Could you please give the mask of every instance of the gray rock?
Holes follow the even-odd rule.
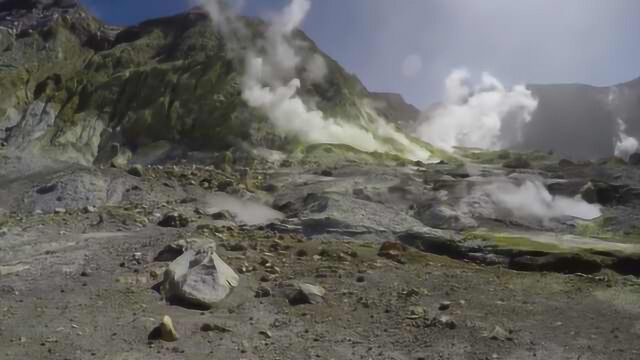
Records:
[[[136,177],[143,177],[144,175],[144,167],[141,165],[137,164],[132,166],[127,170],[127,172],[128,174]]]
[[[283,289],[286,297],[290,305],[294,306],[298,305],[309,304],[319,304],[324,301],[325,289],[319,286],[312,285],[304,283],[297,283],[293,284],[286,284]]]
[[[239,283],[239,276],[213,251],[199,253],[192,250],[188,250],[173,262],[165,272],[162,287],[162,293],[169,302],[186,307],[208,309],[225,298]]]
[[[443,206],[436,206],[424,211],[417,211],[416,216],[421,222],[427,226],[440,229],[449,229],[459,231],[477,227],[478,225],[474,219],[468,216],[462,214],[450,208]]]

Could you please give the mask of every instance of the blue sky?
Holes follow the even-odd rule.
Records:
[[[375,91],[390,91],[402,93],[408,101],[422,108],[441,98],[444,79],[453,68],[465,67],[478,77],[482,71],[489,71],[507,85],[519,83],[586,83],[596,85],[609,85],[630,80],[640,76],[640,1],[633,0],[362,0],[313,0],[313,7],[302,28],[320,47],[349,70],[358,75],[368,88]],[[192,5],[189,0],[80,0],[101,18],[110,23],[127,25],[149,18],[180,12]],[[286,4],[288,0],[245,0],[247,14],[257,16],[276,10]]]

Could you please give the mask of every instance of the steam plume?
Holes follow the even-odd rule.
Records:
[[[367,152],[375,151],[396,153],[415,160],[427,160],[430,155],[424,148],[412,141],[381,118],[364,102],[360,104],[361,112],[359,118],[348,121],[344,119],[328,117],[321,111],[310,108],[297,93],[303,80],[313,83],[322,81],[327,74],[327,65],[321,54],[310,54],[306,46],[294,39],[294,32],[302,23],[311,7],[311,0],[292,0],[281,12],[274,15],[264,38],[254,48],[243,50],[241,55],[245,64],[245,69],[242,81],[242,96],[249,106],[260,109],[277,129],[287,135],[294,136],[308,143],[337,143],[346,144]],[[229,7],[219,0],[199,0],[209,12],[228,42],[233,42],[239,40],[234,34],[248,33],[237,16],[229,11]],[[301,79],[297,74],[300,68],[304,69]],[[235,45],[236,50],[243,47]]]
[[[580,198],[573,198],[562,196],[554,196],[550,194],[540,179],[536,178],[525,179],[519,183],[509,178],[492,179],[490,184],[477,187],[468,198],[464,198],[460,210],[490,218],[496,216],[495,211],[507,211],[517,219],[531,220],[535,219],[545,223],[554,218],[569,216],[589,220],[601,216],[600,206],[588,203]]]
[[[618,139],[615,140],[615,156],[622,158],[626,161],[628,161],[630,156],[637,151],[639,147],[639,143],[637,139],[626,134],[626,124],[621,119],[617,119],[618,131]]]
[[[531,120],[531,116],[539,103],[523,85],[514,86],[511,90],[507,89],[494,77],[485,71],[482,75],[480,84],[472,90],[468,83],[470,75],[466,68],[452,71],[445,81],[445,102],[429,116],[418,129],[418,136],[424,140],[451,151],[455,146],[474,147],[489,149],[497,149],[506,147],[520,139],[522,126]]]

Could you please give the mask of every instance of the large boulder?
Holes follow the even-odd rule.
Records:
[[[239,285],[239,277],[214,251],[205,251],[197,252],[193,250],[188,250],[169,265],[165,273],[161,291],[166,300],[171,303],[190,308],[209,309],[227,297],[233,288]]]

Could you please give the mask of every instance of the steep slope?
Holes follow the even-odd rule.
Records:
[[[225,150],[241,141],[260,146],[280,148],[296,143],[295,139],[286,138],[271,128],[262,113],[247,106],[241,97],[240,80],[244,64],[237,58],[232,57],[223,36],[216,31],[207,13],[197,8],[179,15],[151,20],[123,29],[108,26],[92,16],[74,1],[62,0],[34,0],[26,2],[2,0],[0,6],[0,140],[13,148],[33,151],[53,157],[87,164],[113,156],[113,144],[121,144],[134,151],[161,141],[192,150]],[[370,95],[359,80],[345,71],[339,64],[321,52],[306,35],[298,31],[294,35],[296,41],[303,43],[310,53],[320,55],[327,63],[327,75],[323,82],[303,82],[300,93],[303,98],[313,99],[314,106],[331,116],[354,119],[362,112],[363,100]],[[266,25],[260,20],[243,18],[251,34],[251,41],[259,41]]]
[[[382,92],[372,92],[368,95],[374,101],[374,105],[378,111],[388,119],[403,129],[412,130],[420,117],[420,110],[413,105],[406,102],[401,94]]]

